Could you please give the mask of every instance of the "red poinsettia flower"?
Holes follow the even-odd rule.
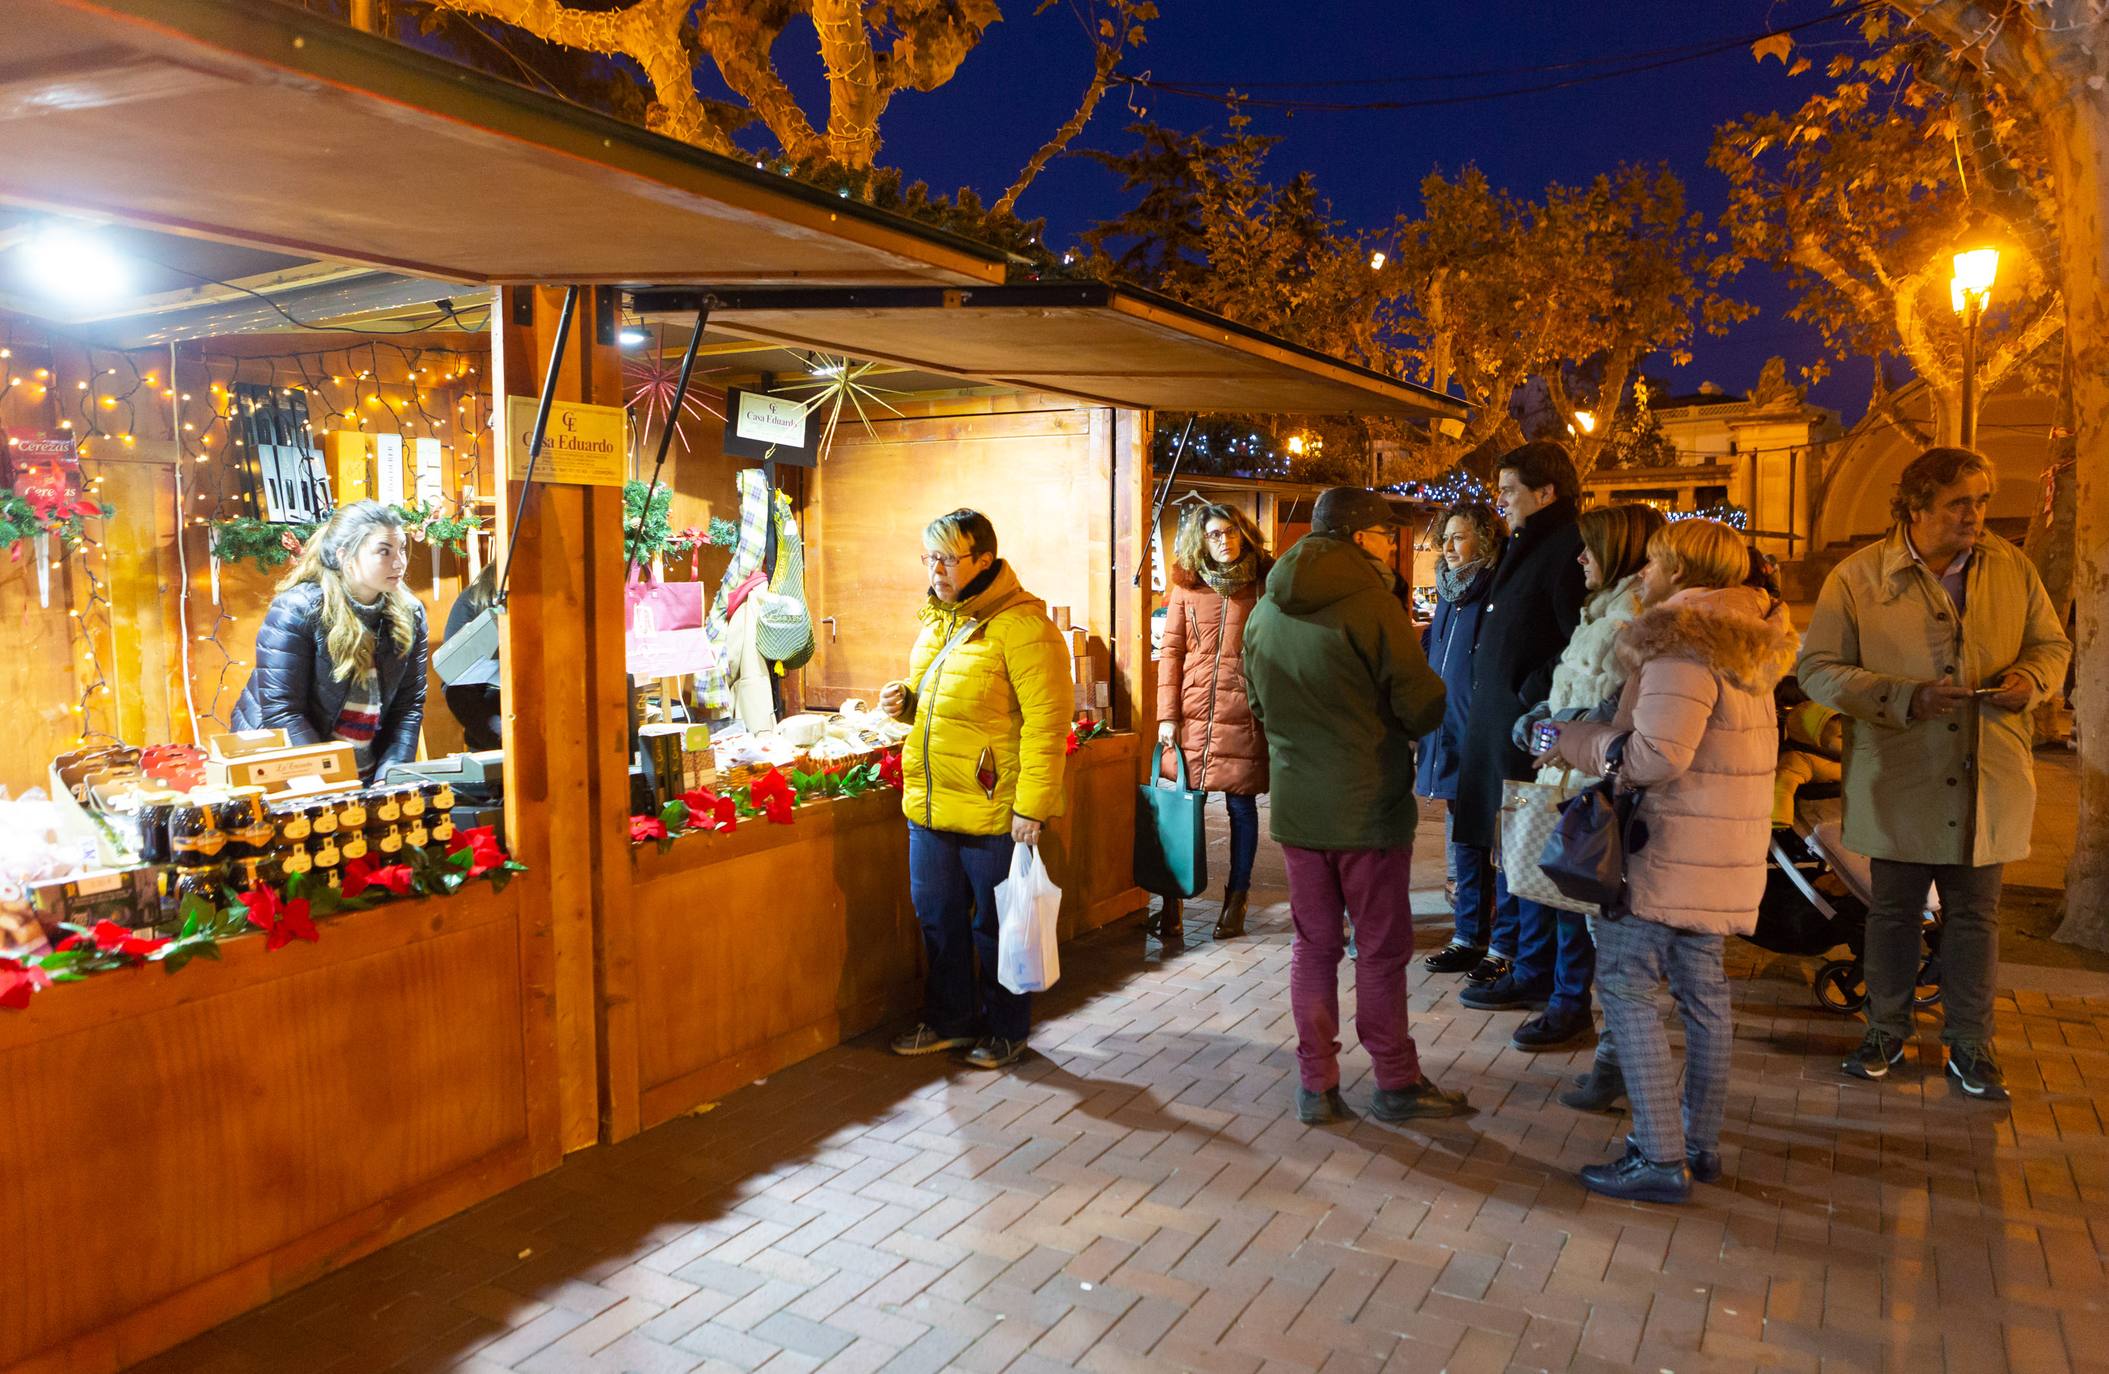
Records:
[[[142,958],[173,941],[168,938],[153,938],[140,936],[133,931],[105,918],[89,932],[97,949],[102,952]]]
[[[281,547],[290,554],[297,556],[303,551],[301,541],[289,531],[281,533],[280,540]]]
[[[899,749],[884,752],[879,761],[879,780],[884,785],[898,791],[903,789],[903,771],[902,754]]]
[[[795,800],[795,789],[779,769],[773,767],[751,785],[750,794],[753,806],[765,812],[769,811],[771,802],[780,799],[787,809]]]
[[[458,832],[447,849],[450,857],[466,851],[472,853],[472,861],[468,870],[468,877],[477,877],[506,864],[508,857],[496,839],[494,827],[486,826],[465,829]]]
[[[773,794],[765,799],[758,798],[757,802],[766,818],[770,823],[787,826],[793,824],[793,801],[791,797]]]
[[[379,888],[397,897],[410,894],[413,874],[407,864],[388,864],[371,852],[350,861],[343,870],[342,884],[345,897],[357,897],[370,888]]]
[[[681,800],[689,810],[691,828],[729,834],[736,829],[738,818],[737,804],[730,798],[718,796],[707,789],[695,789],[683,794]]]
[[[311,917],[309,902],[303,898],[286,903],[275,889],[260,886],[237,895],[249,922],[267,934],[267,952],[280,949],[296,938],[310,943],[318,941],[319,933]]]
[[[25,965],[11,958],[0,957],[0,1009],[25,1010],[33,995],[51,985],[51,978],[43,969]]]
[[[1073,755],[1080,749],[1080,742],[1076,730],[1072,727],[1068,732],[1065,745],[1065,755]]]
[[[630,819],[629,837],[633,844],[647,841],[667,838],[668,832],[664,823],[657,817],[641,815],[632,815]]]

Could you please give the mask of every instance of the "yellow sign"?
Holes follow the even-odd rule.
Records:
[[[535,480],[555,483],[621,487],[627,476],[626,412],[621,408],[555,400],[551,407],[543,449],[535,465]],[[519,395],[508,397],[507,418],[509,475],[515,481],[526,479],[531,438],[538,398]]]

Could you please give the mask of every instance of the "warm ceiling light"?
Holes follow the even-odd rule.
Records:
[[[647,340],[647,335],[644,331],[637,329],[624,329],[618,334],[620,345],[624,347],[637,347],[643,345]]]

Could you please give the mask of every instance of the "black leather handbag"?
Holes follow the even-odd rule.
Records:
[[[1602,781],[1561,804],[1558,819],[1539,857],[1539,866],[1546,877],[1567,897],[1600,905],[1604,917],[1613,919],[1625,914],[1626,859],[1646,843],[1646,826],[1635,815],[1641,792],[1637,790],[1619,791],[1618,782],[1627,735],[1618,737],[1609,750],[1608,767]]]

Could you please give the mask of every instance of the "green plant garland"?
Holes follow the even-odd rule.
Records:
[[[662,484],[653,490],[650,513],[643,510],[647,483],[632,478],[624,484],[624,543],[626,563],[650,564],[654,559],[683,557],[704,546],[731,548],[738,540],[738,525],[728,520],[712,517],[707,528],[688,527],[677,531],[670,526],[671,489]]]
[[[298,554],[298,547],[288,547],[288,538],[295,546],[304,544],[320,525],[313,523],[275,523],[244,515],[213,521],[210,527],[210,552],[223,564],[249,562],[262,571],[271,572],[289,563]],[[414,504],[392,506],[413,540],[434,544],[458,555],[466,553],[466,536],[487,529],[480,515],[465,510],[450,518],[437,508]]]

